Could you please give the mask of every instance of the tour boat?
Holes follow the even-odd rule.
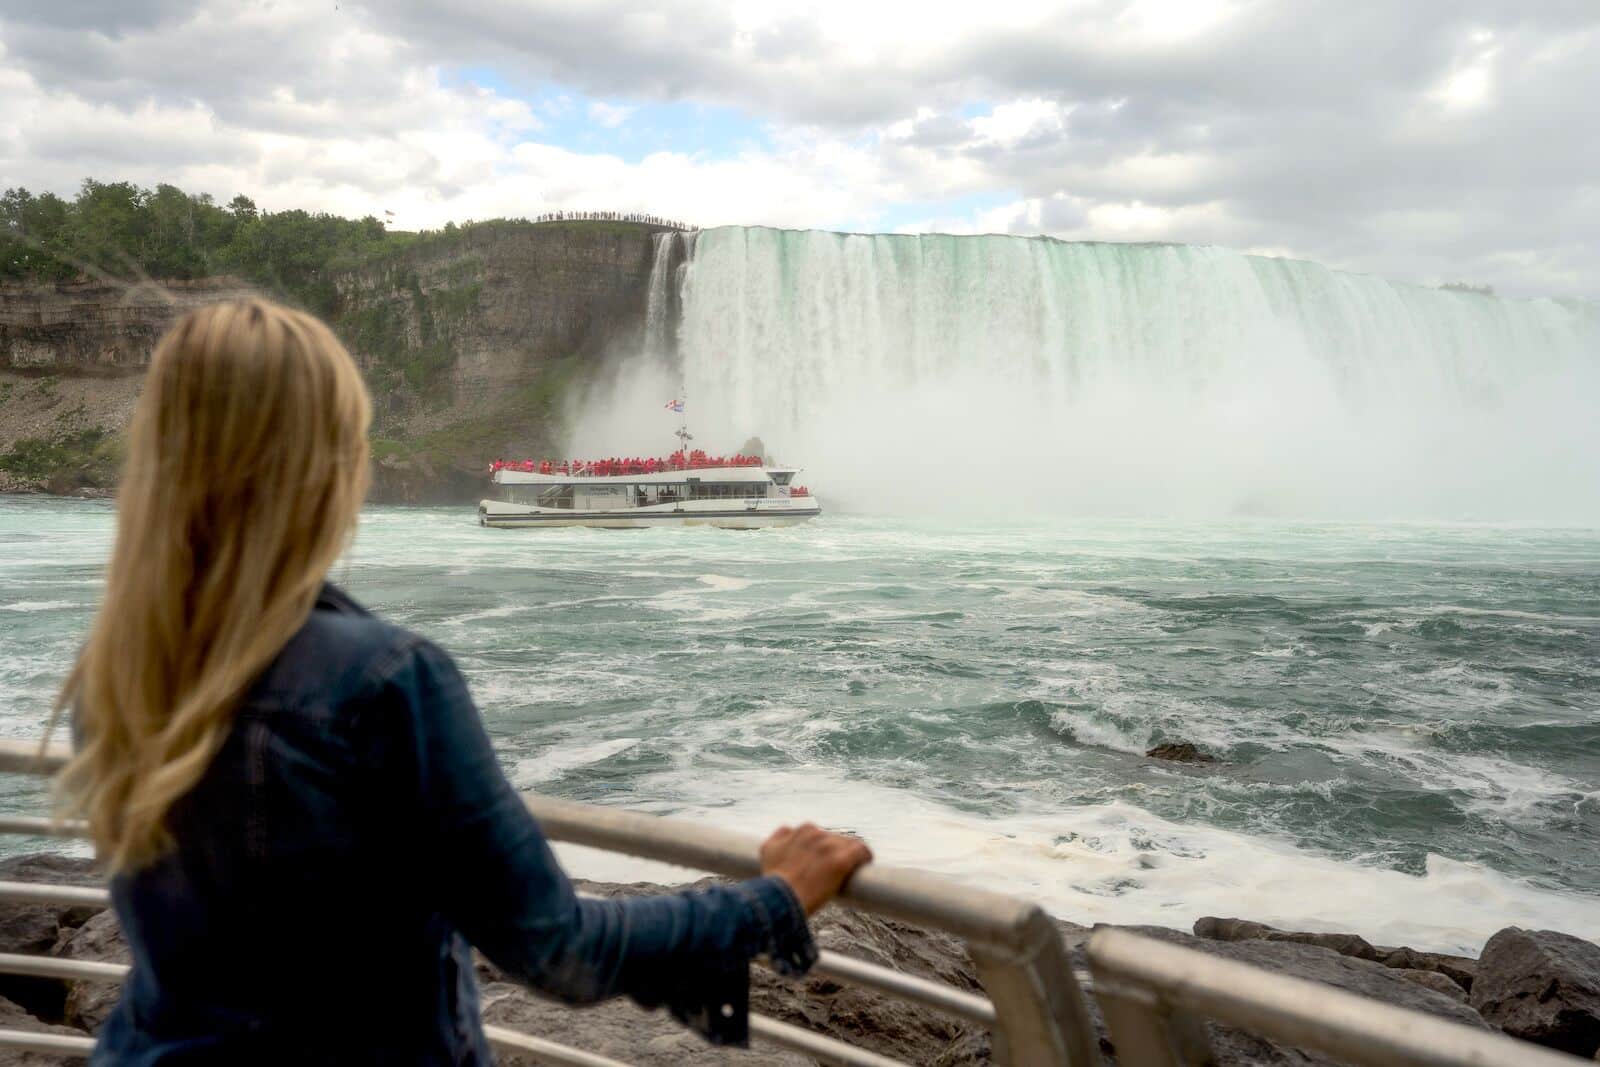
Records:
[[[676,452],[664,459],[611,459],[595,461],[496,461],[489,471],[498,496],[479,502],[479,525],[494,527],[567,527],[642,528],[658,526],[710,526],[734,529],[751,529],[799,524],[820,514],[820,504],[805,487],[793,484],[799,468],[769,464],[755,456],[711,457],[697,450]]]

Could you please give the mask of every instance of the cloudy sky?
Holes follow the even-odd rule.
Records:
[[[402,228],[563,208],[641,209],[706,224],[745,223],[863,230],[1046,233],[1072,239],[1208,242],[1426,282],[1489,282],[1506,293],[1600,295],[1600,0],[1065,0],[738,2],[707,0],[387,0],[0,0],[0,183],[70,194],[83,177],[172,183],[224,199],[243,191],[268,208],[304,207],[358,215],[392,210]]]

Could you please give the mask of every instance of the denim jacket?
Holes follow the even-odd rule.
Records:
[[[377,620],[330,584],[306,623],[242,700],[229,735],[200,782],[168,815],[176,847],[151,865],[113,879],[111,895],[133,956],[120,1001],[101,1031],[93,1064],[489,1064],[468,943],[509,974],[544,993],[577,1005],[625,994],[646,1007],[663,1006],[715,1043],[747,1042],[748,960],[765,953],[783,973],[802,974],[817,957],[803,911],[786,883],[772,876],[698,891],[631,899],[579,900],[537,825],[504,777],[462,678],[448,656],[418,636]]]

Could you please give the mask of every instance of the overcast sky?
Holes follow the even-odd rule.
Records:
[[[1070,239],[1184,241],[1296,256],[1408,280],[1488,282],[1509,293],[1600,296],[1600,0],[1090,0],[879,3],[568,0],[314,0],[0,0],[0,183],[70,194],[84,177],[170,183],[226,199],[242,191],[269,209],[300,207],[355,215],[393,211],[401,228],[565,208],[647,210],[703,224],[746,223],[861,230],[1046,233]]]

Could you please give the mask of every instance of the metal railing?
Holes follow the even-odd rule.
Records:
[[[822,951],[813,973],[913,1003],[992,1030],[997,1061],[1020,1065],[1067,1064],[1084,1067],[1097,1063],[1087,1008],[1055,926],[1037,905],[1000,894],[962,889],[930,875],[874,864],[858,872],[839,899],[845,906],[947,932],[966,941],[989,997],[835,952]],[[525,801],[550,840],[588,846],[738,878],[759,875],[757,839],[673,819],[525,795]],[[752,1012],[749,1024],[753,1037],[840,1067],[900,1067],[902,1062],[797,1026]],[[577,1067],[626,1067],[608,1058],[500,1027],[484,1028],[495,1046],[527,1054],[544,1063]],[[104,889],[0,881],[0,900],[98,906],[109,903]],[[37,743],[0,740],[0,773],[53,774],[67,759],[66,746],[52,745],[41,758]],[[92,974],[73,967],[75,961],[0,956],[0,972],[26,973],[72,980],[119,980],[126,969],[101,963]],[[83,837],[84,826],[28,816],[0,816],[0,833]],[[74,1047],[87,1054],[91,1039],[50,1036],[52,1051]],[[0,1030],[0,1047],[21,1047],[41,1036]]]
[[[1120,930],[1102,927],[1087,941],[1088,978],[1124,1067],[1204,1067],[1215,1062],[1204,1019],[1229,1025],[1286,1045],[1334,1056],[1362,1067],[1565,1067],[1582,1061],[1514,1039]],[[944,932],[964,940],[987,996],[825,950],[812,972],[906,1001],[991,1029],[995,1062],[1019,1067],[1092,1067],[1102,1062],[1083,991],[1055,922],[1036,905],[1007,895],[961,886],[922,872],[874,864],[859,870],[837,900],[843,906]],[[528,795],[524,799],[550,839],[740,878],[759,874],[757,839],[680,820]],[[749,1025],[754,1038],[807,1055],[831,1067],[903,1067],[900,1061],[752,1012]],[[629,1067],[617,1060],[502,1027],[484,1026],[492,1045],[558,1067]],[[117,964],[0,953],[0,973],[83,981],[120,981],[127,969]],[[100,888],[0,881],[0,901],[106,906],[109,895]],[[0,740],[0,773],[53,774],[68,757],[64,746],[51,746],[41,758],[37,743]],[[94,1042],[88,1037],[0,1029],[0,1047],[86,1057]],[[83,837],[84,826],[25,816],[0,816],[0,833]]]

